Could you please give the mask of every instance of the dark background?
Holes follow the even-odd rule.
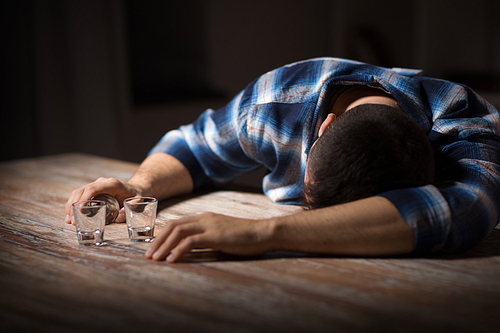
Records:
[[[83,152],[136,162],[140,162],[166,131],[191,121],[205,109],[221,107],[252,80],[267,71],[291,62],[319,56],[344,57],[392,67],[422,68],[431,76],[458,81],[470,85],[498,107],[500,94],[499,84],[500,54],[499,2],[495,0],[378,0],[242,0],[140,1],[110,0],[102,1],[10,0],[1,2],[1,115],[0,125],[1,139],[0,161],[69,152]]]

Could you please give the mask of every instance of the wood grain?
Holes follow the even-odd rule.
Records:
[[[500,332],[500,229],[495,229],[482,244],[462,255],[433,257],[365,258],[335,257],[277,251],[256,257],[236,257],[208,250],[194,251],[184,257],[182,263],[153,262],[142,257],[148,245],[129,242],[125,224],[112,224],[105,227],[106,244],[98,248],[78,245],[74,227],[63,222],[64,206],[71,191],[101,176],[127,180],[138,165],[82,154],[67,154],[0,163],[0,332],[116,332],[142,331],[151,332],[408,332]],[[261,194],[232,191],[215,191],[161,202],[157,222],[157,230],[174,218],[210,211],[241,217],[260,218],[294,213],[302,208],[274,204]]]

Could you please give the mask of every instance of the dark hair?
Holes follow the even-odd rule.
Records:
[[[434,156],[429,140],[421,127],[401,110],[391,106],[376,104],[362,104],[340,115],[324,132],[309,151],[307,172],[309,179],[303,186],[305,204],[311,209],[325,207],[370,197],[389,190],[421,186],[434,182]]]

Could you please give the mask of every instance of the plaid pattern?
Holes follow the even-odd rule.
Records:
[[[466,86],[426,77],[422,71],[397,68],[390,69],[338,58],[317,58],[288,65],[267,73],[253,81],[229,103],[218,111],[208,109],[193,123],[167,133],[149,153],[162,152],[171,154],[180,160],[190,171],[196,189],[208,184],[223,185],[242,173],[264,166],[271,171],[263,179],[263,190],[272,201],[295,204],[300,202],[308,151],[318,136],[319,127],[327,116],[329,99],[338,86],[363,84],[384,89],[394,97],[409,116],[425,130],[436,153],[437,176],[435,184],[424,187],[391,191],[380,195],[389,199],[398,209],[409,226],[415,231],[417,252],[458,252],[468,249],[486,237],[500,219],[500,116],[497,110]]]

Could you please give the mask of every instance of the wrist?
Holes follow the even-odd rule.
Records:
[[[147,191],[146,187],[139,182],[135,182],[132,179],[126,182],[125,181],[125,186],[126,186],[129,192],[134,194],[134,196],[152,196],[149,192],[151,191]]]
[[[283,225],[280,218],[272,218],[260,221],[261,228],[259,229],[260,233],[261,242],[265,252],[280,250],[283,250],[283,245],[280,240],[281,239],[280,234],[282,233]]]

